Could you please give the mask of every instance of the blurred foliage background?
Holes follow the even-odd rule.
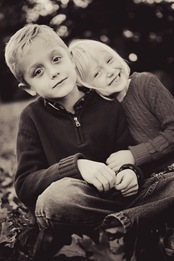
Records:
[[[5,44],[11,35],[26,24],[31,23],[46,24],[52,27],[65,42],[67,44],[72,40],[78,38],[86,38],[103,41],[118,51],[121,56],[128,61],[132,71],[150,71],[156,74],[167,88],[174,94],[174,1],[168,0],[75,0],[1,0],[0,5],[0,97],[1,102],[6,102],[20,100],[30,97],[17,87],[17,82],[7,67],[4,60],[4,52]]]

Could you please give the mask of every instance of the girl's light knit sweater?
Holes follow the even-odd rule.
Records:
[[[154,168],[151,170],[159,170],[174,161],[174,99],[170,92],[165,88],[156,76],[150,73],[145,72],[141,73],[132,73],[130,85],[127,93],[122,103],[123,109],[126,115],[130,130],[132,135],[136,141],[138,145],[129,147],[135,158],[137,165],[141,165],[149,162],[148,166]]]

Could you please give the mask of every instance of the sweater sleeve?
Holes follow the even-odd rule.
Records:
[[[131,146],[129,147],[135,159],[137,165],[141,165],[148,162],[161,158],[174,150],[174,99],[170,92],[165,88],[156,76],[152,74],[148,74],[150,77],[149,83],[144,86],[144,98],[147,104],[148,108],[156,118],[158,120],[160,129],[159,133],[153,138],[144,143],[139,144],[135,146]]]
[[[53,164],[50,167],[42,149],[42,147],[38,138],[34,132],[32,133],[27,130],[19,129],[18,133],[17,142],[17,154],[18,166],[17,171],[15,177],[15,185],[16,193],[18,197],[25,205],[29,207],[34,205],[39,195],[53,182],[65,177],[71,177],[75,178],[82,179],[82,178],[77,166],[77,160],[80,158],[84,158],[82,154],[78,153],[70,156],[66,158],[62,159],[58,162]]]

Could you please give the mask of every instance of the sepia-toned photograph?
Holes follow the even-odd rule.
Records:
[[[0,0],[0,7],[0,182],[0,261],[174,261],[174,1],[169,0],[16,0]]]

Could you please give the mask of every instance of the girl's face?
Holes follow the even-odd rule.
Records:
[[[91,86],[98,90],[102,95],[107,96],[111,95],[111,94],[124,91],[124,90],[127,86],[128,82],[128,74],[126,70],[122,64],[114,55],[109,53],[110,52],[105,51],[104,53],[103,51],[99,58],[95,60],[91,58],[91,68],[88,75],[87,74],[86,82]]]

